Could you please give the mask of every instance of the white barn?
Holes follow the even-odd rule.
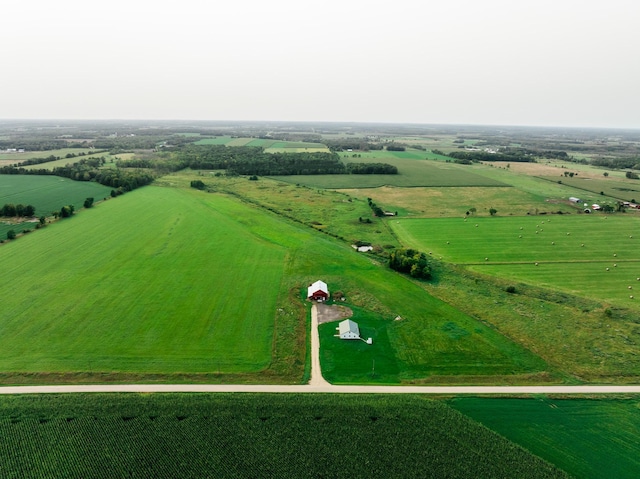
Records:
[[[308,288],[308,292],[307,299],[312,300],[323,301],[328,299],[329,295],[328,285],[324,281],[319,280],[312,284]]]
[[[337,329],[339,333],[338,336],[341,339],[360,339],[360,334],[358,324],[351,320],[347,319],[339,323],[339,325]]]

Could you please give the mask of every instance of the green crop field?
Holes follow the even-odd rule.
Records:
[[[235,202],[180,190],[149,187],[106,202],[73,218],[50,225],[45,229],[0,248],[0,256],[4,274],[12,279],[0,287],[3,306],[0,312],[0,370],[7,372],[47,372],[108,371],[163,373],[216,371],[227,372],[260,371],[271,361],[274,314],[286,251],[282,247],[249,234],[238,220],[247,211]]]
[[[633,289],[640,286],[636,280],[640,275],[638,268],[640,261],[640,218],[632,214],[554,215],[516,217],[483,217],[427,219],[393,219],[390,224],[402,243],[453,263],[466,264],[474,270],[555,288],[572,293],[634,306]]]
[[[547,398],[519,399],[458,398],[448,402],[453,407],[537,455],[553,463],[575,477],[587,479],[613,478],[620,479],[636,479],[640,470],[640,403],[637,398],[625,400],[605,399],[567,399],[563,400]]]
[[[238,138],[223,136],[222,137],[208,138],[200,140],[194,143],[196,145],[215,145],[238,146],[242,146],[261,147],[265,149],[265,152],[271,153],[280,152],[329,152],[328,148],[320,143],[298,142],[251,138]]]
[[[0,397],[0,475],[4,478],[46,477],[53,479],[71,477],[96,478],[126,477],[139,478],[176,477],[185,478],[316,478],[321,477],[484,478],[509,479],[520,477],[531,479],[569,478],[566,473],[442,403],[414,396],[324,395],[185,394],[179,395],[85,394],[60,396]]]
[[[104,168],[113,167],[117,160],[127,160],[132,158],[136,155],[133,153],[123,153],[112,155],[106,153],[94,154],[89,154],[83,157],[67,158],[63,158],[59,160],[33,165],[28,165],[24,166],[24,169],[29,170],[40,170],[45,169],[50,171],[57,167],[62,167],[85,159],[87,160],[97,158],[104,158],[106,162]]]
[[[390,158],[364,157],[351,159],[348,161],[361,162],[382,162],[392,164],[398,168],[398,174],[394,175],[302,175],[273,177],[277,180],[306,185],[311,187],[333,189],[362,188],[372,188],[384,186],[407,187],[418,187],[422,186],[439,187],[484,186],[509,186],[499,181],[476,174],[470,169],[460,165],[432,161],[401,158]]]
[[[64,157],[68,154],[73,154],[77,155],[81,153],[89,154],[93,152],[94,150],[87,148],[61,148],[63,149],[39,151],[29,151],[21,153],[16,152],[12,153],[0,152],[0,160],[9,160],[14,163],[18,163],[25,160],[36,158],[46,158],[50,156]]]
[[[59,211],[62,206],[73,204],[77,210],[81,208],[85,199],[92,196],[97,201],[109,196],[111,188],[91,182],[78,182],[55,176],[0,175],[0,206],[10,203],[16,204],[33,205],[36,209],[36,216],[50,216],[53,211]],[[34,223],[16,223],[10,219],[0,222],[0,239],[5,239],[7,231],[12,229],[19,232],[26,228],[33,229]]]

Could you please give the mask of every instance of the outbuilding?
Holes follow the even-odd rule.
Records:
[[[340,339],[360,339],[360,334],[358,324],[351,320],[347,319],[339,323],[338,329],[338,335]]]
[[[329,296],[329,292],[328,287],[326,283],[320,280],[319,280],[312,284],[308,288],[308,294],[307,296],[309,300],[323,301],[327,300]]]

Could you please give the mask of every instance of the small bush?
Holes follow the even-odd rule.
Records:
[[[508,293],[512,294],[516,293],[516,289],[515,286],[511,285],[507,287],[506,287],[505,291]]]

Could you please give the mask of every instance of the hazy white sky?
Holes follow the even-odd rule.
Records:
[[[344,121],[632,127],[640,129],[640,3],[636,0],[444,0],[440,1],[316,0],[207,0],[155,1],[5,0],[0,9],[0,118],[271,120]]]

